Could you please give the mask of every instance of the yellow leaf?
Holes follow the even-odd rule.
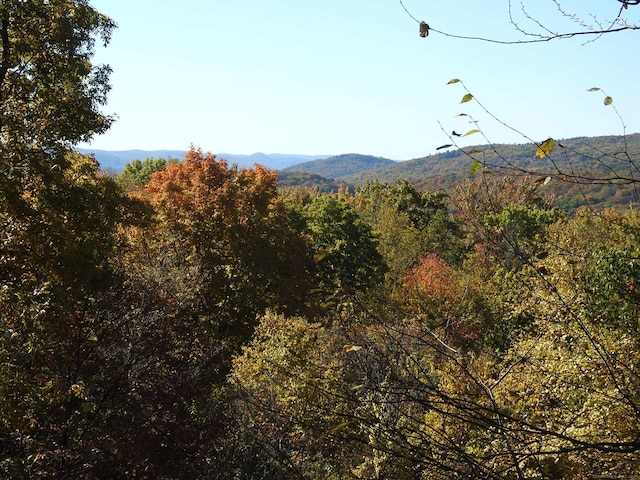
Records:
[[[555,146],[555,142],[553,138],[549,138],[544,141],[539,145],[537,146],[535,154],[536,158],[544,158],[549,156],[553,150]]]
[[[348,345],[344,347],[344,353],[347,353],[361,350],[363,348],[360,346],[352,345],[350,346]]]

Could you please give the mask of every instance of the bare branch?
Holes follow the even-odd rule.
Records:
[[[483,36],[465,35],[434,28],[430,26],[429,30],[447,37],[466,40],[479,41],[507,45],[514,45],[549,42],[553,40],[566,39],[577,37],[590,37],[587,42],[596,40],[605,34],[629,31],[640,30],[640,24],[631,24],[621,17],[622,13],[628,6],[640,4],[640,0],[627,1],[623,0],[617,0],[622,4],[615,18],[605,25],[592,14],[592,22],[587,22],[574,13],[566,11],[558,0],[552,0],[560,16],[568,19],[580,26],[581,30],[562,32],[553,30],[542,20],[530,14],[522,2],[520,10],[526,18],[542,31],[537,33],[528,30],[521,26],[514,17],[511,1],[509,1],[508,10],[510,22],[518,32],[526,37],[525,39],[507,40]],[[404,3],[400,0],[400,4],[409,17],[420,25],[421,22],[405,7]]]

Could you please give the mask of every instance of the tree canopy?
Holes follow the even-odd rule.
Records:
[[[422,191],[408,181],[370,181],[353,192],[343,188],[334,193],[279,188],[278,174],[259,165],[243,169],[193,147],[179,161],[134,161],[117,180],[102,172],[94,158],[70,150],[73,145],[105,130],[112,119],[102,114],[109,68],[90,64],[95,39],[107,40],[114,23],[81,0],[8,0],[0,8],[0,374],[0,478],[319,479],[430,479],[477,478],[491,480],[629,478],[637,476],[640,452],[640,218],[636,209],[560,211],[546,194],[538,175],[503,176],[487,161],[472,165],[478,175],[449,191]],[[552,139],[537,143],[538,160],[551,160],[558,142]],[[555,177],[571,171],[571,163],[556,166]],[[623,1],[618,8],[633,7],[639,2]],[[465,104],[476,98],[465,90]]]

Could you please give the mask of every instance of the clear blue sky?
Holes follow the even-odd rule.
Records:
[[[119,24],[107,49],[97,48],[95,62],[112,66],[112,90],[105,111],[119,117],[109,132],[94,139],[92,149],[187,149],[191,143],[206,151],[244,154],[257,153],[336,154],[356,152],[401,160],[427,155],[449,140],[441,129],[463,131],[473,128],[458,113],[472,114],[492,142],[524,143],[523,137],[495,123],[473,103],[459,104],[464,92],[460,85],[446,85],[451,78],[459,78],[492,113],[535,140],[623,133],[621,123],[613,110],[602,105],[602,94],[585,92],[596,85],[611,95],[630,133],[640,131],[639,55],[640,31],[606,35],[586,45],[585,38],[554,41],[535,45],[503,45],[451,38],[434,32],[427,38],[418,37],[418,24],[405,12],[398,0],[132,0],[93,0],[92,5]],[[403,0],[411,15],[444,32],[509,40],[520,38],[509,21],[506,0],[438,2],[422,0]],[[595,14],[600,21],[615,18],[620,4],[614,0],[568,0],[562,4],[567,10]],[[525,0],[538,18],[565,31],[575,31],[579,26],[559,16],[552,0]],[[630,20],[640,24],[640,5],[626,10]],[[486,143],[478,134],[465,138],[462,144]]]

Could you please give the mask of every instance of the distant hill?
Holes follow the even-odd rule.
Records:
[[[281,189],[300,188],[318,191],[324,193],[337,193],[340,189],[344,189],[347,185],[341,182],[318,175],[313,173],[300,171],[288,171],[285,170],[278,172],[278,184]]]
[[[148,158],[162,158],[166,159],[175,158],[182,159],[185,152],[180,150],[156,150],[152,151],[132,149],[134,150],[116,151],[81,148],[76,149],[83,154],[93,154],[103,170],[110,170],[120,172],[125,166],[128,163],[135,159],[144,160]]]
[[[140,160],[144,160],[148,158],[161,158],[168,159],[173,158],[182,159],[184,155],[185,151],[179,150],[131,150],[119,151],[79,148],[78,151],[84,154],[93,154],[103,170],[109,170],[120,172],[126,164],[136,159]],[[226,160],[230,164],[236,164],[242,168],[247,168],[252,166],[257,163],[274,170],[279,170],[291,165],[308,162],[320,158],[326,158],[326,155],[269,154],[260,153],[256,153],[249,155],[240,155],[225,153],[218,153],[217,156]]]
[[[503,144],[471,146],[401,162],[373,170],[364,170],[360,172],[340,177],[344,181],[355,184],[362,184],[371,179],[390,182],[400,179],[406,179],[430,189],[451,183],[471,176],[470,168],[475,158],[481,158],[488,164],[499,170],[510,165],[515,168],[521,168],[530,171],[551,171],[555,164],[562,169],[570,164],[582,171],[599,171],[599,176],[606,176],[612,169],[621,172],[630,170],[626,154],[640,162],[640,133],[623,136],[582,137],[558,141],[550,160],[537,158],[535,154],[536,144]]]
[[[378,158],[352,154],[333,157],[287,168],[281,174],[309,172],[323,176],[291,177],[286,178],[286,186],[303,186],[326,191],[331,183],[325,177],[330,177],[342,185],[357,186],[374,179],[383,182],[392,183],[399,179],[410,180],[418,189],[430,191],[448,190],[458,183],[474,177],[470,170],[475,158],[482,158],[496,173],[517,174],[519,169],[529,172],[553,172],[555,168],[584,175],[597,180],[581,184],[569,181],[554,180],[541,189],[555,198],[557,206],[569,212],[588,204],[593,208],[622,207],[640,203],[640,133],[623,136],[582,137],[558,141],[550,159],[536,158],[536,144],[502,144],[471,146],[401,162],[388,161],[379,163],[365,160]],[[630,184],[611,183],[606,179],[615,173],[619,176],[627,175],[638,182]]]
[[[640,203],[640,170],[636,170],[640,165],[640,133],[624,136],[582,137],[558,141],[550,159],[536,158],[536,144],[504,144],[472,146],[406,161],[373,170],[363,171],[339,178],[350,185],[360,185],[371,179],[390,183],[400,179],[407,179],[419,189],[429,191],[446,190],[466,179],[473,178],[470,168],[474,161],[471,157],[482,158],[494,171],[515,174],[520,169],[530,172],[553,172],[556,166],[562,170],[585,175],[598,180],[581,184],[557,180],[551,182],[542,189],[555,197],[558,206],[570,212],[587,204],[595,208],[627,206]],[[606,182],[614,173],[620,176],[626,175],[638,182],[626,185]]]
[[[327,155],[309,155],[287,154],[280,154],[276,153],[270,154],[266,154],[260,152],[249,155],[240,155],[225,153],[216,154],[218,157],[223,158],[231,164],[235,163],[242,168],[246,168],[251,167],[255,164],[259,164],[274,170],[281,170],[292,165],[297,164],[304,163],[327,157]]]
[[[363,172],[370,172],[376,169],[396,164],[397,162],[386,158],[350,153],[293,165],[282,169],[283,172],[306,172],[315,174],[327,178],[332,178],[336,179],[350,175],[354,175]]]

